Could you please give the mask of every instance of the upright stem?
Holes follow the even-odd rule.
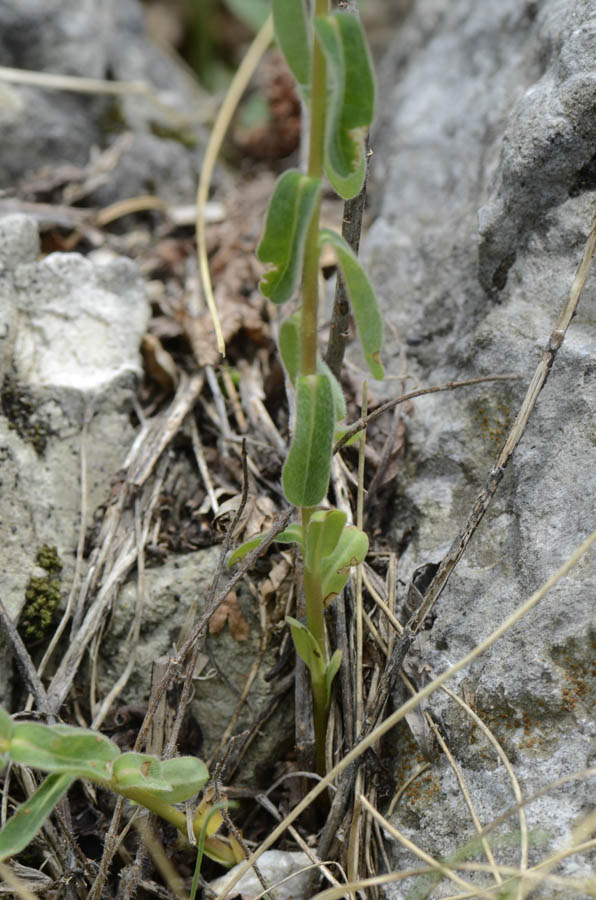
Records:
[[[317,344],[319,260],[319,233],[320,199],[318,199],[307,231],[302,279],[301,350],[300,371],[302,375],[316,374]],[[326,61],[315,35],[312,62],[310,131],[307,175],[320,179],[323,175],[326,98]],[[322,659],[326,664],[324,613],[320,571],[308,571],[305,566],[304,583],[307,627],[319,645]],[[326,693],[325,682],[314,677],[311,670],[311,680],[317,768],[322,776],[325,772],[325,745],[327,721]],[[315,0],[314,16],[325,16],[328,11],[328,0]],[[303,529],[305,536],[312,511],[310,508],[303,508],[301,512]]]
[[[301,343],[301,374],[307,375],[316,373],[318,294],[318,268],[319,252],[318,245],[320,200],[318,200],[311,219],[306,238],[302,286]],[[320,178],[323,173],[326,98],[326,63],[324,55],[315,37],[313,51],[311,91],[311,109],[308,166],[307,174],[311,177]],[[328,0],[316,0],[315,15],[326,15],[328,8]]]

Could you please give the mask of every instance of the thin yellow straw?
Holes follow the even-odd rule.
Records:
[[[204,160],[199,179],[197,194],[197,214],[196,225],[198,265],[202,287],[215,330],[217,346],[220,353],[225,357],[225,344],[213,293],[208,264],[206,244],[205,210],[213,171],[223,140],[241,98],[261,59],[273,37],[273,26],[272,17],[270,16],[256,35],[234,77],[217,116],[206,148]]]

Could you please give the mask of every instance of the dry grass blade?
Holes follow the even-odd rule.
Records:
[[[205,152],[197,193],[197,218],[196,225],[198,264],[203,290],[209,311],[211,315],[215,331],[218,350],[225,357],[225,344],[212,288],[207,255],[205,217],[204,211],[207,203],[212,174],[224,138],[238,104],[259,62],[273,37],[272,19],[270,15],[267,20],[255,37],[241,64],[236,72],[215,120]]]
[[[143,487],[142,506],[147,523],[158,500],[158,494],[148,482],[163,452],[178,431],[184,419],[194,404],[203,384],[203,375],[181,379],[178,390],[167,410],[148,426],[142,429],[129,452],[125,479],[115,501],[109,505],[101,530],[98,550],[91,560],[86,578],[80,592],[73,621],[71,642],[48,688],[48,699],[51,709],[58,710],[67,696],[85,651],[96,635],[115,591],[135,563],[137,556],[135,538],[123,516],[131,491]],[[101,584],[93,601],[84,616],[84,604],[101,577]],[[148,534],[148,525],[144,530],[145,540]]]
[[[453,871],[451,867],[435,859],[420,848],[390,823],[361,795],[360,800],[365,810],[378,821],[381,827],[386,830],[388,834],[417,856],[433,870],[467,890],[476,890],[477,897],[493,897],[489,892],[480,887],[475,887]]]
[[[195,418],[191,415],[190,420],[191,440],[196,461],[206,490],[209,498],[212,511],[216,516],[219,510],[219,505],[206,461]]]
[[[99,709],[95,712],[91,728],[98,730],[108,714],[112,704],[125,687],[136,663],[136,655],[140,632],[145,596],[145,578],[144,547],[147,540],[153,503],[150,508],[150,513],[147,517],[144,530],[141,526],[139,498],[135,498],[134,505],[134,524],[136,544],[137,580],[135,611],[133,621],[130,627],[127,642],[129,649],[129,655],[124,670],[103,700]],[[163,481],[163,472],[161,476],[153,490],[156,503]]]
[[[490,867],[491,872],[497,884],[502,884],[502,878],[499,871],[491,849],[486,837],[482,836],[483,829],[470,794],[464,780],[462,772],[449,748],[432,718],[427,712],[426,716],[437,740],[455,775],[469,811]]]
[[[444,685],[441,690],[447,694],[452,700],[458,704],[482,731],[495,749],[505,768],[512,785],[514,796],[519,807],[520,841],[520,849],[521,853],[520,868],[522,872],[526,870],[528,863],[528,828],[523,797],[519,783],[512,766],[503,748],[493,733],[483,721],[468,704]]]
[[[358,566],[355,577],[355,597],[356,601],[354,614],[355,618],[355,654],[356,660],[354,684],[355,712],[354,721],[357,734],[361,731],[364,705],[363,696],[363,614],[362,567]],[[353,807],[348,846],[348,879],[352,881],[358,878],[362,836],[362,819],[360,813],[360,806],[357,802]],[[356,523],[358,528],[362,530],[363,524],[365,450],[366,440],[366,429],[362,429],[359,440],[357,508]],[[362,419],[367,415],[368,387],[365,379],[362,388]],[[356,775],[356,797],[364,789],[364,775],[359,769]]]
[[[31,892],[19,877],[12,871],[11,867],[3,863],[0,863],[0,876],[3,880],[10,888],[14,892],[13,896],[19,900],[38,900],[38,895]]]
[[[411,776],[404,782],[400,786],[392,799],[388,809],[387,815],[392,815],[396,806],[406,790],[416,779],[431,767],[430,763],[426,762],[413,772]]]
[[[217,900],[224,900],[236,883],[265,850],[269,849],[284,832],[287,827],[340,775],[354,763],[364,752],[402,720],[408,712],[416,708],[421,701],[429,696],[454,675],[466,667],[527,615],[544,597],[579,561],[596,542],[596,529],[576,550],[562,566],[529,598],[514,611],[506,620],[457,663],[447,669],[419,691],[364,738],[317,784],[271,833],[253,854],[251,858],[239,870],[228,890],[218,896]]]
[[[183,116],[179,112],[163,102],[156,91],[147,83],[140,81],[133,81],[129,82],[89,78],[0,66],[0,81],[11,83],[28,85],[44,89],[69,91],[77,93],[102,94],[115,96],[132,95],[141,95],[149,99],[162,114],[180,126],[187,125],[200,120],[196,117]]]
[[[339,886],[339,883],[326,866],[333,864],[338,866],[338,863],[331,862],[323,863],[316,855],[296,829],[290,826],[288,830],[291,836],[302,850],[310,859],[316,869],[334,886]],[[259,795],[255,798],[278,822],[282,820],[282,816],[268,798],[264,795]]]
[[[150,825],[146,816],[142,816],[136,821],[135,825],[144,844],[147,848],[158,870],[162,876],[172,894],[179,900],[188,900],[188,894],[185,889],[183,879],[178,873]]]

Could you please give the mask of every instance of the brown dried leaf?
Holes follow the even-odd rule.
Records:
[[[267,578],[263,583],[261,589],[261,596],[266,603],[279,589],[282,584],[290,574],[292,566],[289,560],[283,557],[272,568]]]
[[[172,357],[163,347],[158,338],[148,333],[142,338],[141,351],[146,371],[149,376],[159,383],[163,390],[169,393],[174,391],[178,383],[179,378],[177,366]]]
[[[237,642],[242,642],[248,639],[250,628],[249,624],[244,615],[238,602],[237,595],[235,592],[231,592],[226,599],[211,616],[209,623],[209,633],[213,635],[219,634],[225,626],[227,620],[229,624],[230,632]]]

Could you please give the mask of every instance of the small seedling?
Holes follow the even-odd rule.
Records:
[[[0,833],[0,862],[24,849],[32,840],[76,778],[85,778],[142,806],[174,825],[183,835],[187,836],[187,817],[174,804],[189,800],[204,788],[209,778],[208,770],[202,761],[193,757],[181,757],[164,760],[142,753],[122,752],[113,741],[95,731],[64,725],[47,725],[29,722],[16,722],[0,707],[0,755],[13,762],[49,773],[35,793],[19,807]],[[242,851],[215,834],[222,822],[221,814],[213,810],[213,801],[206,792],[194,815],[192,825],[195,837],[204,839],[204,854],[228,867],[243,858]]]
[[[362,190],[366,169],[365,137],[374,115],[375,86],[369,52],[359,19],[344,11],[329,12],[328,0],[316,0],[312,14],[307,14],[303,0],[272,0],[275,36],[309,111],[310,126],[307,173],[292,169],[280,176],[268,209],[264,233],[256,255],[268,267],[259,287],[264,296],[279,305],[295,297],[300,287],[301,307],[282,323],[278,340],[281,358],[296,394],[296,418],[291,446],[282,472],[283,489],[289,502],[300,509],[300,519],[277,537],[278,542],[296,542],[303,559],[306,624],[288,618],[296,650],[310,671],[318,771],[324,775],[326,732],[332,682],[342,660],[338,650],[328,659],[325,644],[324,609],[345,586],[350,567],[362,563],[368,548],[368,536],[347,521],[345,513],[335,509],[321,509],[329,484],[333,442],[346,411],[341,387],[319,353],[317,342],[319,298],[319,255],[324,244],[332,246],[348,294],[367,365],[376,379],[385,377],[380,360],[382,322],[374,291],[354,252],[338,233],[319,226],[321,194],[324,174],[339,197],[350,200]],[[259,536],[238,548],[229,562],[236,562],[263,540]]]

